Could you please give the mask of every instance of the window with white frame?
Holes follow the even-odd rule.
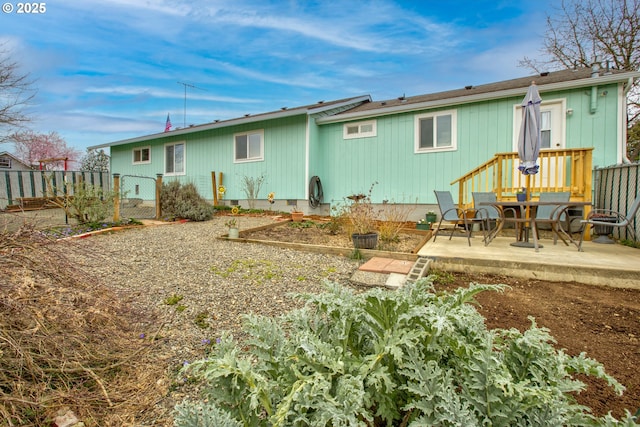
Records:
[[[7,156],[0,156],[0,168],[10,169],[11,167],[11,158]]]
[[[165,145],[165,175],[171,176],[174,175],[185,175],[185,145],[184,141],[179,143],[174,143]]]
[[[376,120],[371,120],[369,121],[360,122],[354,123],[348,123],[344,124],[343,129],[343,138],[348,139],[368,137],[375,137],[377,134],[377,124]]]
[[[239,133],[234,135],[234,162],[260,161],[264,159],[264,130],[257,130],[244,133]]]
[[[134,148],[133,151],[133,164],[144,164],[149,163],[151,162],[150,155],[150,147],[146,146],[148,147],[142,147]]]
[[[456,149],[457,145],[457,114],[455,110],[449,110],[425,114],[415,115],[415,152],[451,151]]]

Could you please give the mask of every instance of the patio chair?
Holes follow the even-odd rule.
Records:
[[[640,206],[640,194],[638,194],[625,215],[616,211],[605,209],[595,209],[590,212],[588,218],[581,221],[583,227],[578,247],[578,251],[582,251],[582,243],[588,226],[593,226],[600,225],[620,228],[625,227],[631,235],[634,242],[636,238],[633,227],[631,227]],[[614,217],[616,222],[607,222],[603,216]]]
[[[556,193],[540,193],[539,201],[547,203],[550,202],[560,202],[556,205],[547,205],[537,206],[535,216],[529,218],[527,210],[522,207],[518,208],[505,208],[502,216],[505,223],[513,223],[516,231],[516,241],[523,242],[518,245],[526,247],[534,247],[537,253],[540,246],[538,243],[538,225],[543,224],[549,224],[553,233],[554,245],[557,241],[559,235],[563,242],[568,243],[560,233],[559,229],[560,223],[566,216],[565,210],[568,206],[566,202],[568,202],[571,194],[567,192],[558,192]],[[529,242],[528,228],[522,229],[529,225],[533,234],[533,246]],[[505,214],[510,211],[510,215]]]
[[[467,238],[469,246],[471,246],[472,229],[473,223],[479,223],[481,226],[486,239],[486,232],[484,226],[484,220],[469,215],[469,211],[461,208],[456,205],[450,192],[448,191],[434,191],[439,207],[441,214],[440,221],[433,235],[433,241],[435,242],[437,235],[440,233],[442,222],[446,221],[454,224],[449,239],[450,241],[456,229],[461,224],[464,228],[465,234]]]
[[[476,218],[480,218],[484,221],[485,233],[485,246],[489,244],[502,228],[502,216],[500,210],[496,207],[489,204],[497,201],[497,195],[493,192],[472,192],[472,196],[474,203],[474,207],[476,211]],[[495,226],[491,227],[492,222]]]
[[[561,202],[557,205],[541,205],[537,207],[536,214],[534,219],[536,232],[539,233],[540,228],[552,230],[554,245],[556,245],[558,236],[568,247],[568,243],[561,233],[562,226],[561,223],[567,221],[568,217],[566,211],[569,206],[568,204],[571,195],[570,192],[542,192],[539,197],[539,202]],[[539,238],[539,234],[536,236]]]

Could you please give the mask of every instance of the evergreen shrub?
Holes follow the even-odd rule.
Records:
[[[211,219],[215,213],[215,208],[199,195],[197,189],[193,183],[182,184],[178,181],[171,181],[162,185],[161,196],[162,213],[164,218],[171,220],[179,218],[195,221],[205,221]]]

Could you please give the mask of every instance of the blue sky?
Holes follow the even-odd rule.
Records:
[[[86,147],[163,131],[168,112],[174,128],[308,104],[366,94],[377,100],[424,94],[530,75],[532,71],[518,66],[520,58],[540,56],[547,12],[553,14],[560,0],[523,1],[511,0],[321,1],[269,0],[58,0],[45,3],[47,12],[37,14],[0,13],[0,40],[14,61],[35,80],[36,96],[28,111],[34,120],[30,127],[39,132],[57,131],[72,147],[84,151]]]

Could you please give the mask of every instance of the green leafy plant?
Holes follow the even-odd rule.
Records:
[[[184,297],[182,295],[174,294],[173,295],[166,298],[165,297],[164,304],[167,305],[171,305],[169,306],[176,305],[181,301],[182,301]]]
[[[46,177],[47,187],[46,193],[48,198],[49,203],[63,210],[68,217],[76,219],[81,224],[101,222],[111,215],[113,215],[113,209],[115,198],[118,197],[118,193],[84,182],[79,182],[74,184],[68,183],[62,188],[58,188],[54,186],[51,177]]]
[[[209,316],[209,315],[206,311],[202,311],[198,313],[197,314],[194,319],[194,323],[201,329],[205,329],[209,327],[209,324],[207,320]]]
[[[200,196],[195,185],[191,183],[182,184],[178,181],[172,181],[167,183],[163,183],[161,191],[161,203],[163,216],[168,219],[173,220],[177,218],[188,219],[194,221],[205,221],[211,219],[216,209]]]
[[[582,354],[573,357],[553,347],[554,341],[546,329],[538,327],[532,318],[529,330],[487,330],[483,318],[470,303],[480,291],[502,291],[504,286],[473,284],[450,293],[436,294],[430,282],[425,278],[398,291],[376,289],[360,294],[332,284],[327,293],[303,296],[307,306],[276,319],[249,315],[244,328],[251,338],[239,345],[227,334],[212,349],[208,359],[190,363],[182,373],[203,381],[203,402],[184,402],[175,409],[175,425],[179,427],[214,425],[274,426],[446,426],[633,425],[632,415],[620,423],[611,416],[598,419],[588,413],[588,409],[577,404],[572,394],[586,386],[574,376],[580,374],[601,378],[620,394],[625,388],[606,373],[600,364]]]
[[[231,228],[237,228],[238,224],[237,223],[237,219],[233,217],[229,219],[224,223],[226,227]]]
[[[348,255],[350,259],[359,261],[364,259],[364,255],[362,253],[359,248],[354,248],[352,252]]]

